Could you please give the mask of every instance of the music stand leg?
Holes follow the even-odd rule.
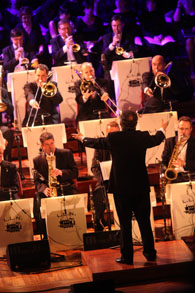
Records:
[[[25,178],[23,174],[22,168],[21,157],[20,142],[20,138],[17,132],[16,133],[16,137],[17,149],[18,155],[19,167],[19,171],[21,179],[22,180],[26,179]]]
[[[162,198],[161,196],[162,202],[163,217],[164,223],[164,232],[165,234],[164,239],[165,241],[169,241],[170,239],[169,234],[167,232],[166,218],[166,214],[165,201],[165,195],[166,194],[162,193]]]

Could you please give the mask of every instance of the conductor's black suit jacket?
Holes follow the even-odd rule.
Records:
[[[162,131],[158,131],[155,135],[151,135],[146,131],[143,132],[134,130],[130,130],[126,131],[114,132],[108,134],[107,138],[84,138],[83,142],[85,146],[94,148],[111,149],[112,163],[110,178],[110,184],[109,191],[118,194],[122,197],[126,197],[128,201],[128,196],[141,196],[146,193],[150,192],[149,181],[147,171],[145,163],[145,157],[147,148],[150,148],[160,144],[165,137]]]

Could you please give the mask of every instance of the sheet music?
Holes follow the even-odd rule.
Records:
[[[112,163],[112,160],[108,161],[106,161],[100,162],[100,166],[102,174],[103,179],[104,181],[109,180],[110,176],[111,167]]]

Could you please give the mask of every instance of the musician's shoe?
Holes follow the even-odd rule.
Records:
[[[143,254],[148,261],[155,261],[156,259],[156,250],[154,250],[154,251],[150,253],[144,252],[143,253]]]
[[[120,258],[116,258],[116,262],[122,264],[126,264],[133,265],[133,259],[129,258],[126,258],[122,257]]]

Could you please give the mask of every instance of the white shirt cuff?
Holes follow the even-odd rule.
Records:
[[[150,87],[145,87],[144,90],[145,95],[146,93],[149,88]]]
[[[85,103],[86,103],[88,99],[89,98],[84,98],[86,97],[82,96],[84,104]]]
[[[67,53],[68,49],[66,43],[63,47],[63,52],[66,53]]]
[[[165,131],[162,127],[158,130],[161,131],[162,131],[165,136]]]
[[[34,103],[34,101],[36,100],[32,99],[29,101],[29,105],[32,107]]]
[[[109,50],[112,51],[115,49],[115,46],[112,45],[112,42],[109,46]]]

